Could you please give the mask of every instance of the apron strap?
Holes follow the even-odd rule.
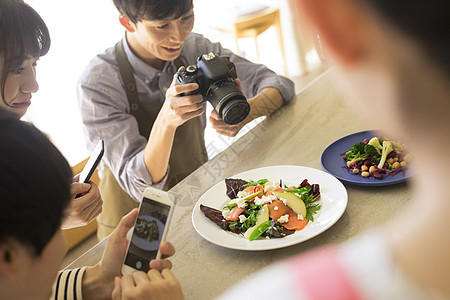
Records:
[[[135,111],[139,109],[139,100],[136,83],[133,72],[133,70],[125,53],[123,43],[123,39],[115,45],[116,55],[121,76],[123,82],[125,86],[126,92],[127,97],[132,111]]]
[[[138,92],[132,66],[130,64],[124,49],[123,38],[115,45],[116,57],[118,62],[119,70],[122,80],[125,86],[127,98],[130,105],[130,108],[133,115],[140,109]],[[185,65],[182,60],[180,55],[174,61],[175,67],[176,65],[176,70]]]

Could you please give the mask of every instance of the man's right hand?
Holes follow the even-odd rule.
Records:
[[[176,79],[175,76],[170,86],[166,93],[166,99],[162,108],[157,118],[163,118],[167,124],[174,127],[178,127],[187,121],[204,113],[203,98],[201,94],[187,95],[182,96],[181,94],[191,92],[197,90],[199,86],[197,83],[180,84],[176,84]]]
[[[144,152],[144,161],[153,183],[160,182],[167,173],[170,155],[172,148],[176,130],[181,125],[187,121],[196,117],[204,113],[204,107],[202,101],[203,98],[201,94],[181,96],[180,94],[192,92],[198,89],[198,84],[193,83],[177,85],[175,75],[172,82],[172,84],[166,92],[166,99],[154,123],[146,146]]]

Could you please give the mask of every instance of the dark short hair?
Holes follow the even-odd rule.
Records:
[[[130,19],[131,22],[136,23],[143,20],[159,20],[171,18],[177,19],[189,11],[193,6],[193,0],[113,0],[114,4],[120,13]]]
[[[1,96],[4,101],[6,100],[4,94],[5,84],[8,74],[12,69],[20,66],[25,61],[27,54],[37,58],[44,55],[48,52],[50,45],[50,38],[47,26],[37,12],[22,0],[0,0],[0,57],[2,57],[2,69],[0,74],[1,82]]]
[[[422,45],[428,57],[438,66],[450,75],[450,0],[433,0],[421,1],[399,0],[363,0],[371,6],[390,23],[411,37]]]
[[[1,143],[0,152],[0,244],[13,239],[31,248],[36,255],[40,255],[45,247],[61,225],[71,198],[70,187],[72,180],[72,171],[67,161],[46,136],[31,124],[21,121],[12,113],[0,108],[0,139]]]

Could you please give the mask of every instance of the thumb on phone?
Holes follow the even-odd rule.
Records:
[[[88,192],[90,190],[91,186],[90,184],[86,183],[73,182],[71,185],[71,194],[72,198],[79,194],[84,194]]]

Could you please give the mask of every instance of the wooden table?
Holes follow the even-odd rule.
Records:
[[[258,167],[280,165],[298,165],[321,169],[320,160],[321,153],[329,144],[346,135],[356,132],[369,129],[347,104],[342,94],[336,87],[331,71],[327,71],[298,94],[293,101],[269,117],[211,160],[198,169],[171,190],[179,196],[167,239],[175,245],[177,253],[172,259],[173,270],[181,282],[186,299],[212,299],[244,277],[276,261],[327,244],[344,242],[369,227],[384,223],[403,210],[410,198],[411,193],[407,183],[403,183],[384,187],[366,187],[346,185],[349,201],[346,211],[337,223],[322,234],[302,243],[285,248],[266,251],[249,251],[233,250],[217,246],[205,240],[196,233],[191,222],[192,209],[201,195],[216,183],[235,174]],[[70,265],[68,268],[94,264],[100,259],[106,242],[102,241]]]

